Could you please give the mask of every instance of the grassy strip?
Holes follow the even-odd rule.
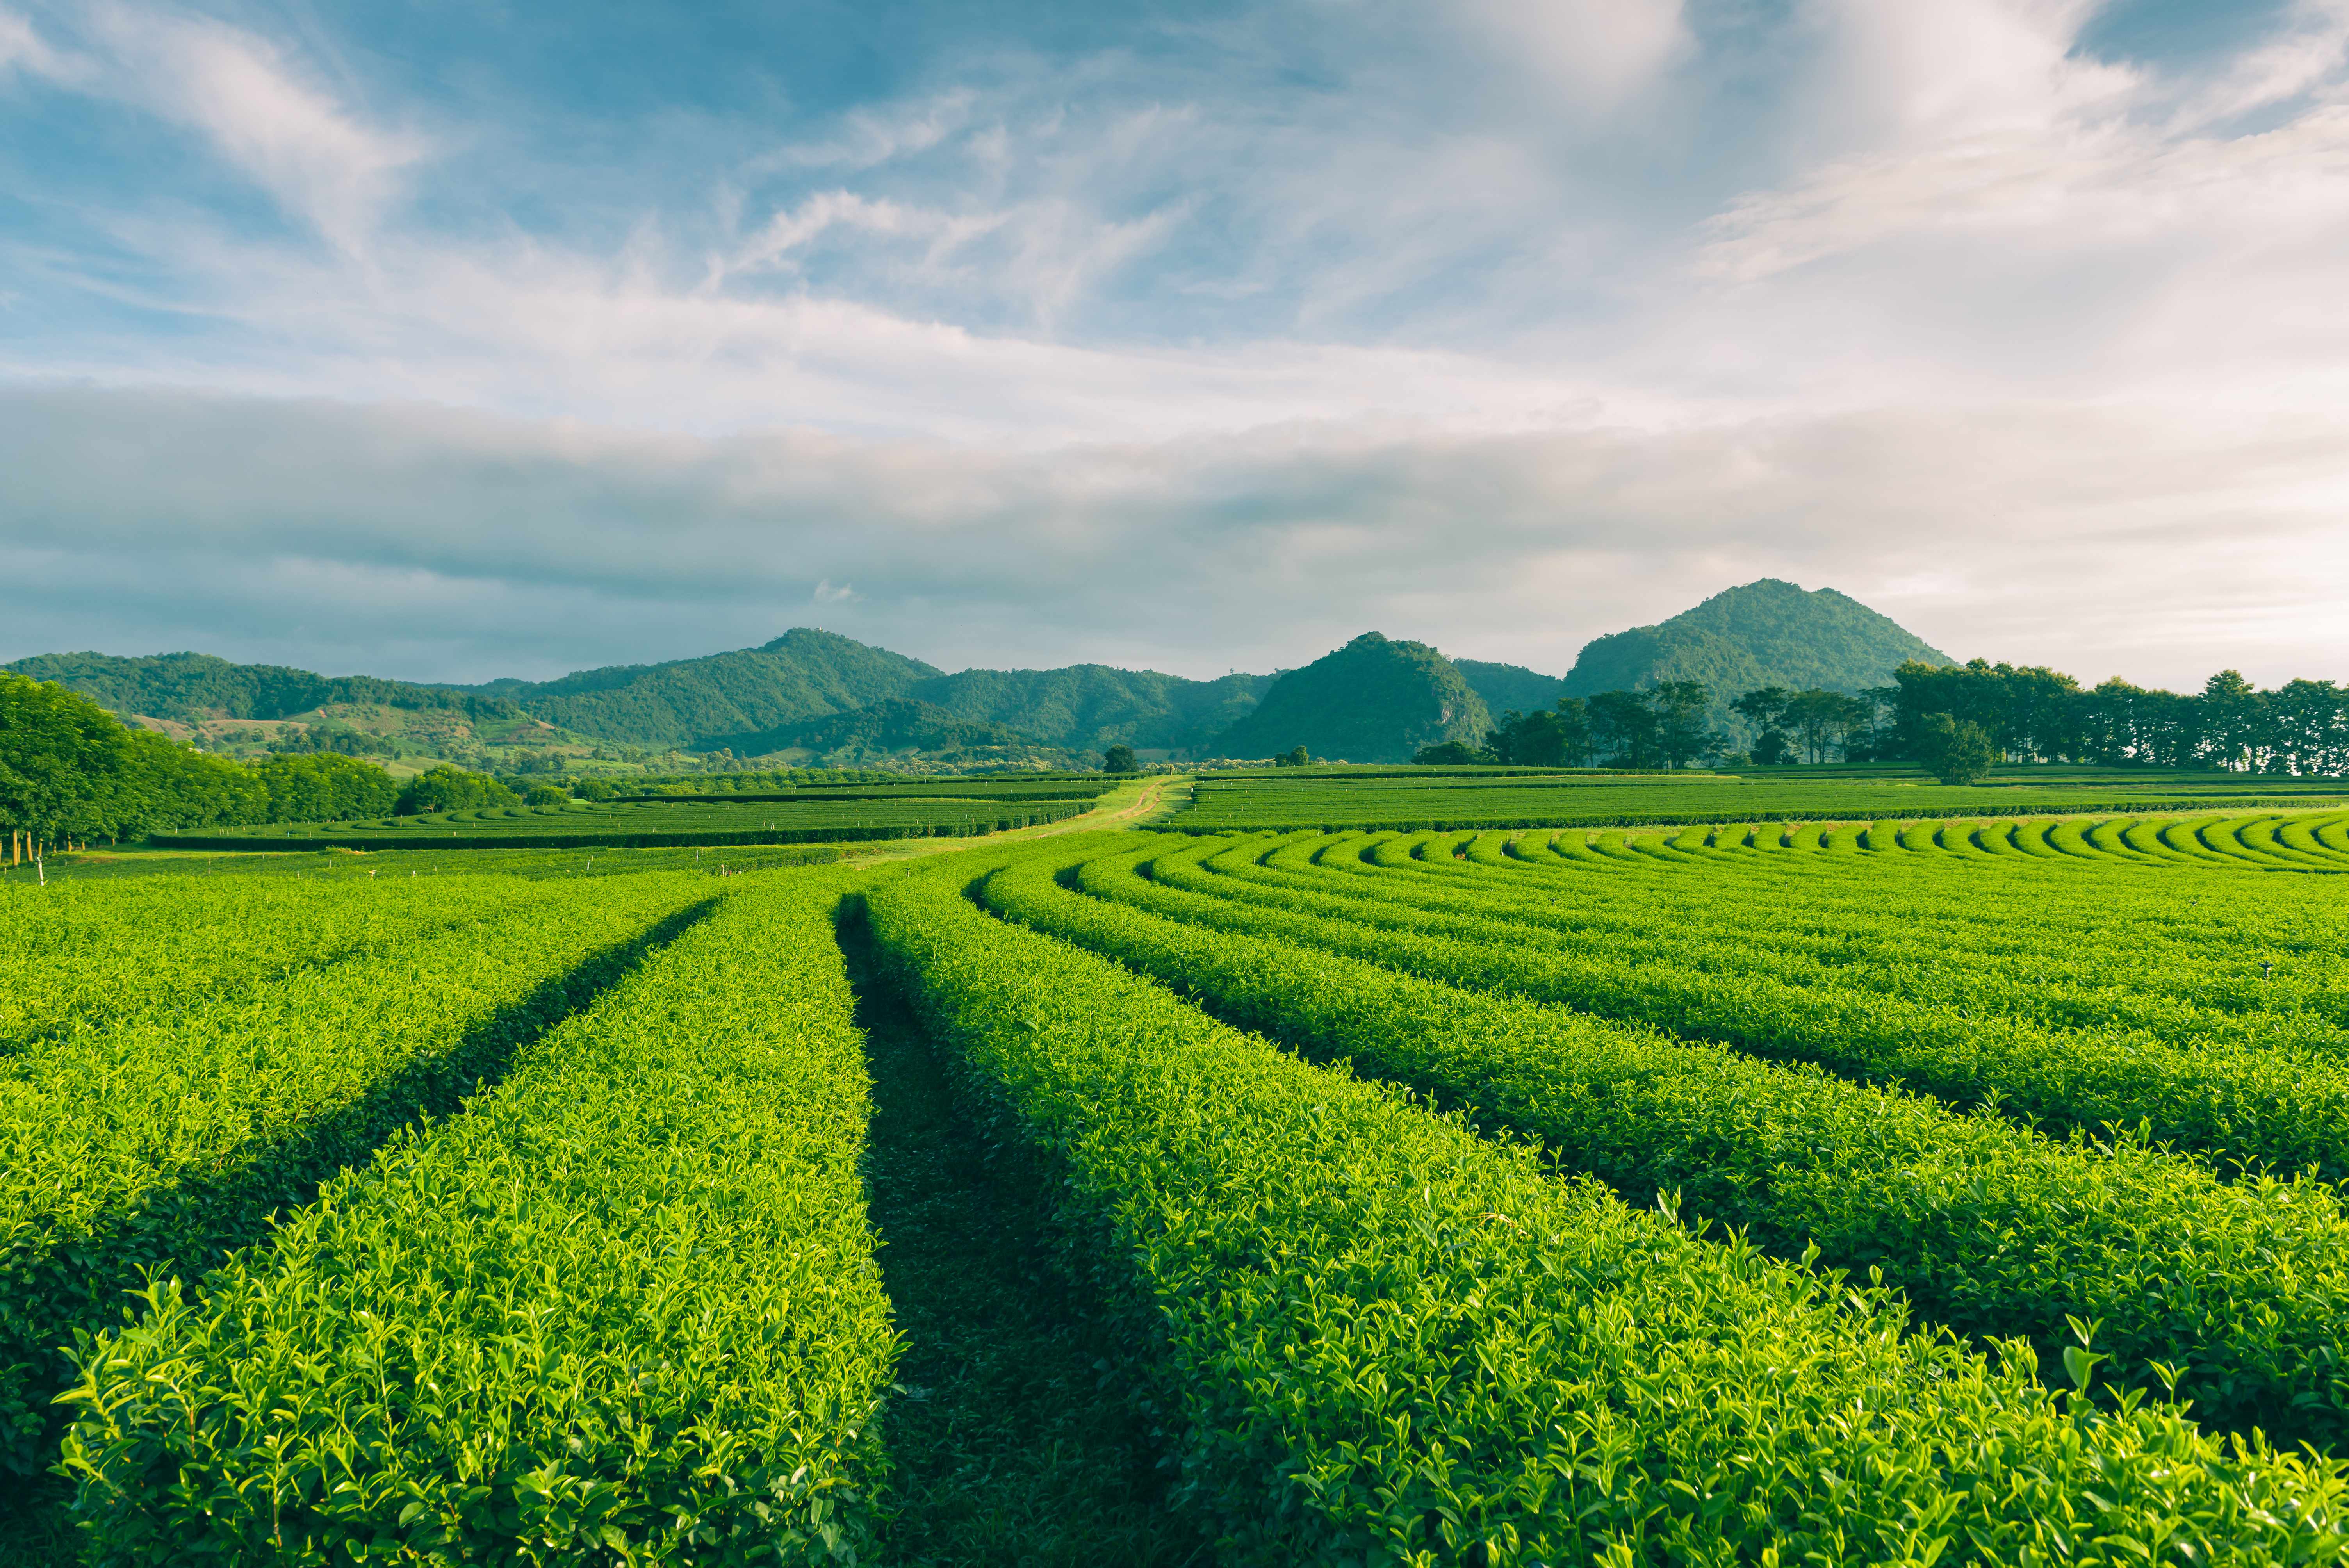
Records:
[[[306,1201],[316,1181],[369,1153],[386,1135],[420,1114],[446,1111],[481,1079],[501,1075],[515,1049],[616,979],[711,882],[700,878],[642,878],[295,976],[255,994],[139,1018],[8,1061],[0,1076],[0,1467],[24,1475],[53,1460],[47,1400],[71,1376],[58,1350],[75,1334],[119,1322],[127,1292],[149,1271],[198,1273],[261,1233],[273,1211]]]
[[[408,1130],[191,1293],[177,1279],[156,1284],[139,1324],[86,1346],[64,1456],[104,1563],[160,1561],[730,1563],[850,1561],[871,1546],[882,1450],[874,1421],[896,1355],[859,1174],[869,1090],[831,915],[844,880],[812,876],[753,884],[522,1055],[510,1077],[451,1118]]]
[[[2334,1056],[2282,1044],[2213,1039],[2171,1043],[2142,1031],[2056,1031],[2012,1016],[1967,1016],[1963,1009],[1863,989],[1801,987],[1764,973],[1629,961],[1591,938],[1567,948],[1537,942],[1526,927],[1500,920],[1437,916],[1320,893],[1261,887],[1168,863],[1162,875],[1167,884],[1220,895],[1219,925],[1315,945],[1473,989],[1499,990],[1778,1057],[1815,1061],[1844,1074],[1999,1110],[2065,1130],[2141,1123],[2142,1137],[2224,1159],[2317,1170],[2331,1180],[2349,1173],[2349,1069]]]
[[[1155,1370],[1159,1414],[1183,1467],[1185,1491],[1236,1562],[1440,1563],[2020,1561],[2255,1563],[2336,1560],[2349,1544],[2336,1518],[2344,1481],[2333,1462],[2220,1445],[2168,1408],[2128,1398],[2113,1413],[2045,1391],[2023,1350],[1995,1365],[1937,1336],[1911,1333],[1892,1299],[1772,1262],[1744,1242],[1709,1243],[1590,1182],[1550,1179],[1531,1149],[1495,1145],[1385,1088],[1309,1064],[1206,1018],[1160,988],[1096,957],[990,920],[961,895],[973,861],[936,863],[867,895],[874,937],[936,1031],[997,1094],[996,1138],[1030,1149],[1060,1171],[1069,1258],[1119,1305]]]
[[[982,895],[991,908],[1165,981],[1234,1024],[1435,1095],[1485,1126],[1520,1130],[1637,1202],[1672,1191],[1691,1212],[1742,1228],[1780,1256],[1816,1247],[1831,1266],[1880,1271],[1930,1318],[1973,1336],[2029,1338],[2054,1377],[2088,1321],[2120,1387],[2151,1386],[2176,1369],[2178,1390],[2211,1423],[2330,1442],[2349,1427],[2349,1222],[2332,1189],[2311,1183],[2219,1183],[2204,1167],[2121,1140],[2101,1147],[2049,1140],[1993,1117],[1960,1115],[1935,1102],[1511,998],[1478,995],[1303,946],[1235,935],[1071,892],[1054,881],[1055,861],[1031,860],[991,876]],[[1084,891],[1127,899],[1143,850],[1090,860],[1077,874]],[[1141,899],[1212,921],[1208,900],[1143,885]]]
[[[302,968],[336,961],[533,903],[544,894],[502,879],[440,883],[429,890],[386,884],[358,892],[287,880],[272,884],[0,888],[0,1053],[26,1049],[60,1033],[88,1032],[146,1010],[269,984]]]

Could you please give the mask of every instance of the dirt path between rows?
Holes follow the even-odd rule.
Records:
[[[852,864],[873,864],[1064,834],[1132,828],[1170,815],[1189,802],[1196,780],[1193,775],[1152,776],[1110,790],[1087,812],[1061,821],[970,838],[912,839],[843,845]]]

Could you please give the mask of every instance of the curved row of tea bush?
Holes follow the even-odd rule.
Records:
[[[1938,820],[2027,813],[2043,816],[2113,812],[2242,811],[2271,807],[2338,805],[2346,794],[2340,780],[2266,779],[2247,790],[2232,780],[2143,782],[2116,776],[2034,785],[1947,787],[1882,780],[1737,778],[1682,772],[1640,778],[1497,778],[1485,780],[1302,774],[1205,777],[1190,804],[1162,825],[1188,832],[1350,828],[1413,830],[1424,829],[1867,820],[1873,818]]]
[[[2023,868],[1988,885],[1977,875],[1824,854],[1789,858],[1797,870],[1724,856],[1688,867],[1656,861],[1652,874],[1584,876],[1562,860],[1547,877],[1519,859],[1524,844],[1482,833],[1462,840],[1442,836],[1244,841],[1204,861],[1215,872],[1273,887],[1307,887],[1373,904],[1506,920],[1599,947],[1625,961],[1763,974],[1808,987],[1863,984],[1870,992],[2021,1016],[2057,1028],[2141,1027],[2175,1043],[2229,1037],[2245,1045],[2305,1047],[2349,1054],[2349,982],[2335,959],[2345,933],[2327,882],[2195,878],[2180,882]]]
[[[379,949],[462,921],[477,919],[542,897],[504,879],[464,879],[421,889],[407,878],[369,886],[362,897],[314,882],[282,877],[265,884],[173,877],[169,883],[98,888],[61,880],[47,887],[21,884],[0,889],[0,1053],[25,1049],[60,1031],[87,1032],[140,1012],[222,995],[222,986],[265,985],[305,967]]]
[[[1310,947],[1216,930],[1216,901],[1136,881],[1136,872],[1164,851],[1073,844],[1059,857],[1027,859],[988,878],[980,896],[989,909],[1160,979],[1232,1023],[1436,1096],[1483,1123],[1535,1135],[1564,1161],[1638,1202],[1677,1192],[1683,1212],[1737,1226],[1782,1256],[1816,1246],[1829,1265],[1861,1273],[1876,1267],[1929,1318],[1971,1336],[2029,1338],[2058,1377],[2075,1319],[2099,1323],[2095,1340],[2120,1385],[2155,1385],[2166,1362],[2205,1421],[2331,1440],[2349,1411],[2349,1221],[2332,1189],[2306,1182],[2219,1183],[2204,1167],[2121,1140],[2101,1146],[2051,1140],[1993,1117],[1960,1115],[1937,1102],[1509,997],[1477,995]],[[1059,883],[1072,864],[1083,897]]]
[[[1221,898],[1228,928],[1300,941],[1475,989],[1497,989],[1775,1057],[1815,1061],[1849,1076],[1900,1085],[1962,1105],[1985,1105],[2064,1130],[2143,1122],[2148,1137],[2223,1158],[2270,1162],[2292,1171],[2313,1164],[2332,1178],[2349,1172],[2349,1064],[2312,1050],[2211,1040],[2178,1045],[2137,1030],[2053,1030],[2011,1016],[1968,1016],[1963,1009],[1855,985],[1828,989],[1791,985],[1766,972],[1704,969],[1625,958],[1588,937],[1566,945],[1537,944],[1524,926],[1498,919],[1430,913],[1397,903],[1210,874],[1170,858],[1158,873],[1169,883]],[[1692,905],[1681,917],[1701,927],[1702,911]]]
[[[129,1018],[108,1029],[68,1037],[0,1064],[0,1468],[27,1474],[54,1460],[47,1401],[71,1373],[58,1351],[76,1334],[118,1323],[144,1271],[197,1273],[262,1233],[272,1212],[305,1201],[319,1180],[369,1153],[387,1134],[419,1115],[448,1110],[524,1043],[617,977],[689,903],[710,895],[708,879],[669,876],[597,884],[592,895],[545,901],[329,966],[298,972],[277,985]]]
[[[2169,1406],[2127,1398],[2113,1412],[2045,1390],[2024,1346],[1996,1363],[1909,1326],[1890,1297],[1772,1261],[1744,1242],[1710,1243],[1588,1181],[1552,1179],[1530,1148],[1495,1144],[1392,1090],[1306,1063],[1218,1023],[1115,965],[989,918],[962,894],[980,860],[957,857],[868,893],[873,936],[933,1028],[993,1103],[998,1140],[1031,1150],[1059,1175],[1066,1258],[1141,1341],[1182,1491],[1240,1563],[1561,1563],[2324,1561],[2343,1553],[2338,1466],[2207,1436]]]
[[[882,1452],[874,1419],[896,1355],[858,1170],[870,1104],[860,1039],[830,916],[844,879],[813,875],[752,883],[578,1015],[528,1046],[509,1078],[448,1119],[409,1130],[191,1292],[176,1279],[155,1285],[139,1323],[85,1348],[64,1454],[102,1562],[773,1563],[869,1558]]]

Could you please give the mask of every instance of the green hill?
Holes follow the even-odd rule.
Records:
[[[1273,677],[1241,674],[1204,682],[1150,671],[1128,671],[1093,663],[1056,669],[1004,671],[974,669],[922,680],[906,694],[968,722],[1008,726],[1047,746],[1075,751],[1101,751],[1116,743],[1145,750],[1197,750],[1254,707]]]
[[[1507,711],[1531,712],[1551,707],[1566,691],[1563,679],[1517,665],[1457,658],[1452,664],[1483,700],[1495,721]]]
[[[1255,708],[1216,738],[1212,748],[1228,757],[1277,756],[1302,744],[1315,756],[1360,762],[1405,762],[1422,746],[1454,739],[1475,743],[1491,726],[1486,705],[1454,665],[1433,648],[1417,642],[1392,641],[1372,631],[1304,667],[1278,676]]]
[[[211,719],[275,720],[308,713],[330,705],[366,705],[417,711],[445,710],[474,717],[512,717],[518,711],[513,702],[501,696],[369,676],[327,677],[291,667],[236,664],[211,655],[185,652],[129,658],[87,652],[35,655],[0,667],[20,675],[68,686],[113,712],[191,723]]]
[[[1027,748],[1033,744],[1028,736],[997,724],[966,721],[936,705],[914,699],[892,697],[859,708],[780,727],[759,736],[746,737],[738,753],[745,757],[801,748],[819,756],[825,766],[854,766],[858,759],[900,752],[950,753],[986,748]]]
[[[699,751],[727,747],[747,756],[744,746],[783,726],[854,709],[905,694],[916,682],[941,674],[932,665],[821,630],[798,627],[759,647],[653,665],[614,666],[581,672],[543,683],[500,681],[472,690],[509,699],[544,721],[600,740],[640,746],[677,746]]]
[[[1665,679],[1695,679],[1707,685],[1720,700],[1764,686],[1852,691],[1887,684],[1901,661],[1913,658],[1939,665],[1956,663],[1891,620],[1831,588],[1806,591],[1783,580],[1764,579],[1723,592],[1662,623],[1599,637],[1585,646],[1561,686],[1562,694],[1578,696],[1643,686]]]

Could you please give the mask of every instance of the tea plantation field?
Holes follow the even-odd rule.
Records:
[[[302,823],[155,835],[148,841],[160,849],[250,851],[345,848],[359,850],[620,848],[813,843],[925,837],[967,837],[1065,820],[1090,810],[1093,794],[1044,799],[839,795],[813,791],[769,799],[651,799],[490,808],[337,823]]]
[[[990,839],[895,861],[586,878],[177,876],[0,885],[0,1562],[408,1563],[2260,1564],[2349,1561],[2349,813],[2236,803],[2221,809],[1676,817],[1672,824],[1078,833]],[[1541,794],[1566,816],[1610,790],[1765,802],[1774,784],[1560,777],[1277,782],[1261,789]],[[730,800],[605,809],[597,817],[751,810]]]
[[[2209,805],[2251,806],[2349,802],[2340,779],[2094,768],[2034,768],[1997,774],[1974,786],[1943,786],[1914,768],[1753,770],[1744,774],[1692,772],[1637,775],[1581,771],[1330,769],[1203,776],[1191,806],[1164,825],[1185,831],[1349,827],[1391,829],[1705,823],[2159,810]]]

